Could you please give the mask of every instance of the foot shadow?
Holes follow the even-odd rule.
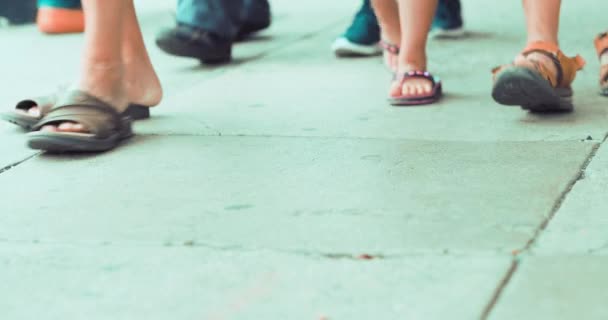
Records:
[[[456,36],[435,36],[432,38],[436,41],[448,41],[469,40],[484,40],[494,38],[495,34],[490,32],[485,32],[469,30],[465,30],[464,35]]]
[[[275,39],[275,37],[269,34],[255,34],[247,36],[237,39],[234,44],[244,44],[248,43],[265,42],[270,41]]]

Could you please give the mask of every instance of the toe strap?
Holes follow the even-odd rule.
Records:
[[[124,124],[124,119],[111,105],[83,91],[73,91],[66,94],[66,96],[58,101],[43,118],[34,126],[33,130],[39,130],[44,126],[67,122],[79,123],[85,127],[86,131],[100,138],[104,138],[121,129]]]
[[[426,71],[410,71],[400,75],[395,75],[395,80],[399,81],[402,84],[406,81],[413,78],[419,78],[424,79],[430,81],[433,87],[437,87],[436,86],[441,84],[441,82],[438,77],[433,76],[430,72]]]

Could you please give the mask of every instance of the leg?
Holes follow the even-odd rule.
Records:
[[[218,36],[225,39],[231,39],[236,36],[243,12],[244,0],[179,0],[177,10],[177,23],[184,24],[213,33]]]
[[[523,4],[526,16],[526,21],[528,37],[528,43],[539,41],[547,42],[558,45],[558,35],[561,0],[524,0]]]
[[[123,17],[124,23],[122,30],[115,30],[119,36],[122,36],[119,53],[121,58],[117,56],[112,56],[112,63],[124,66],[124,84],[127,94],[129,103],[133,103],[146,106],[154,106],[158,104],[162,98],[162,89],[158,78],[153,68],[146,50],[136,17],[134,7],[131,1],[125,1]],[[94,51],[107,47],[105,39],[98,43],[91,39],[91,35],[88,31],[85,35],[87,42],[87,47],[97,46]],[[26,113],[34,117],[40,117],[41,113],[38,106],[34,106],[26,110],[16,110],[17,112]],[[95,58],[85,58],[85,68],[91,64],[94,64]],[[115,46],[115,40],[120,39],[113,35],[106,38]],[[116,49],[114,46],[111,50],[112,54],[116,54]],[[84,72],[82,79],[86,79],[88,72]],[[107,36],[105,31],[97,37]],[[89,48],[88,54],[95,55]],[[91,28],[95,29],[96,25],[92,24]],[[101,29],[108,29],[106,26]],[[80,86],[85,88],[88,86]]]
[[[401,49],[398,58],[398,74],[403,74],[412,71],[426,71],[427,64],[426,49],[428,35],[437,7],[437,0],[398,0],[400,21],[401,25]],[[429,94],[432,90],[432,84],[429,80],[413,78],[402,83],[399,81],[395,81],[391,89],[391,96],[413,96]]]
[[[383,40],[395,45],[400,45],[401,41],[401,27],[399,19],[399,10],[396,0],[372,0],[372,4],[380,26]],[[396,55],[392,53],[385,51],[384,54],[385,63],[391,71],[396,72],[398,64]]]
[[[123,28],[122,49],[122,57],[125,69],[125,83],[128,95],[129,103],[134,103],[146,106],[155,106],[159,104],[162,98],[162,90],[160,82],[150,60],[137,19],[133,1],[127,1],[125,13],[125,20]]]
[[[559,19],[561,4],[561,0],[523,0],[523,4],[526,17],[527,41],[527,46],[536,42],[545,42],[559,47],[558,42]],[[537,61],[541,63],[550,70],[551,73],[557,73],[556,67],[551,58],[541,53],[532,53],[525,58],[521,56],[517,57],[518,62],[525,64],[533,61]]]
[[[83,0],[83,7],[85,15],[85,46],[83,54],[80,79],[77,83],[78,88],[110,104],[120,112],[125,110],[129,101],[128,88],[125,82],[126,68],[123,59],[123,42],[126,38],[125,31],[129,25],[137,22],[125,20],[135,18],[127,13],[133,1],[117,0]],[[87,130],[82,124],[70,122],[44,126],[41,131],[86,132]]]
[[[513,64],[503,66],[494,70],[494,85],[492,93],[494,100],[503,105],[516,105],[533,112],[560,112],[573,110],[571,84],[574,80],[578,70],[582,69],[585,63],[580,56],[568,57],[559,49],[558,38],[559,21],[561,0],[523,0],[528,34],[526,48],[515,59]]]
[[[401,37],[401,29],[399,17],[399,8],[396,0],[372,0],[372,5],[382,31],[383,38],[388,41],[395,44],[399,44]]]

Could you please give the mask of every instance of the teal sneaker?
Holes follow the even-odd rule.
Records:
[[[362,6],[355,16],[350,26],[342,36],[335,40],[332,46],[332,50],[338,57],[359,56],[372,56],[381,54],[382,50],[378,44],[380,40],[380,28],[372,8],[369,0],[365,0]]]
[[[463,27],[463,21],[461,11],[461,5],[460,0],[439,0],[439,2],[432,26],[431,35],[436,38],[456,38],[465,36],[466,33]]]
[[[81,4],[80,0],[38,0],[38,6],[41,7],[66,8],[64,9],[79,9],[81,8]]]

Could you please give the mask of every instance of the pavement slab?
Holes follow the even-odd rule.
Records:
[[[225,66],[201,66],[197,60],[169,57],[154,46],[154,35],[161,27],[174,25],[174,0],[141,0],[137,2],[144,36],[165,90],[165,98],[149,120],[136,123],[137,137],[118,150],[98,155],[41,155],[24,147],[23,133],[4,123],[0,126],[0,282],[8,289],[0,293],[1,318],[12,319],[372,319],[476,319],[488,310],[491,319],[604,319],[606,238],[605,196],[608,186],[608,151],[602,144],[607,134],[608,100],[597,95],[598,65],[591,38],[605,27],[606,1],[586,0],[563,2],[560,43],[569,55],[581,53],[589,63],[574,83],[576,113],[536,115],[496,105],[490,98],[491,67],[509,62],[524,45],[524,19],[519,3],[511,1],[463,1],[468,36],[461,41],[430,41],[428,68],[443,79],[447,95],[438,105],[416,108],[392,108],[384,101],[391,76],[379,59],[335,59],[328,46],[349,22],[359,2],[273,0],[274,25],[251,40],[234,46],[235,63]],[[31,26],[1,29],[0,108],[11,109],[17,100],[43,94],[77,78],[82,35],[42,36]]]
[[[331,139],[228,137],[176,137],[149,136],[141,138],[117,151],[97,156],[39,156],[1,175],[0,183],[9,202],[0,202],[0,239],[81,243],[164,243],[194,241],[215,246],[261,247],[293,251],[315,251],[331,253],[363,253],[398,254],[406,252],[484,251],[509,253],[524,246],[581,169],[595,144],[582,142],[522,143],[457,143],[364,139]],[[30,186],[22,181],[36,181],[36,193],[45,195],[42,201],[31,201]],[[555,157],[568,153],[570,157]]]
[[[266,251],[245,252],[230,250],[218,251],[198,247],[102,246],[83,246],[3,243],[0,247],[0,282],[12,292],[0,299],[0,308],[5,319],[134,319],[236,319],[297,319],[307,320],[330,319],[473,319],[478,317],[486,301],[493,293],[495,282],[508,269],[509,259],[504,257],[453,257],[431,256],[393,259],[360,260],[319,258],[295,255],[280,255]],[[432,309],[427,306],[432,300],[436,302]]]
[[[535,255],[576,254],[581,255],[608,255],[608,204],[606,200],[608,188],[608,148],[605,144],[601,146],[586,169],[583,178],[578,181],[545,231],[533,251]]]
[[[0,173],[5,170],[37,154],[39,152],[25,148],[24,132],[19,130],[15,130],[14,126],[4,122],[0,123],[0,141],[1,145],[0,150]]]
[[[562,254],[557,256],[526,257],[520,265],[489,318],[490,320],[513,319],[558,320],[584,319],[589,320],[599,320],[608,318],[608,310],[606,303],[608,296],[606,289],[608,285],[608,276],[606,269],[608,262],[608,256],[586,256]]]
[[[581,177],[567,194],[559,209],[528,254],[523,256],[513,278],[506,287],[490,319],[549,319],[553,320],[582,318],[587,319],[608,319],[608,309],[604,303],[608,298],[605,288],[608,284],[606,269],[608,265],[608,237],[606,231],[608,227],[606,193],[608,189],[608,148],[603,144],[597,151]]]

